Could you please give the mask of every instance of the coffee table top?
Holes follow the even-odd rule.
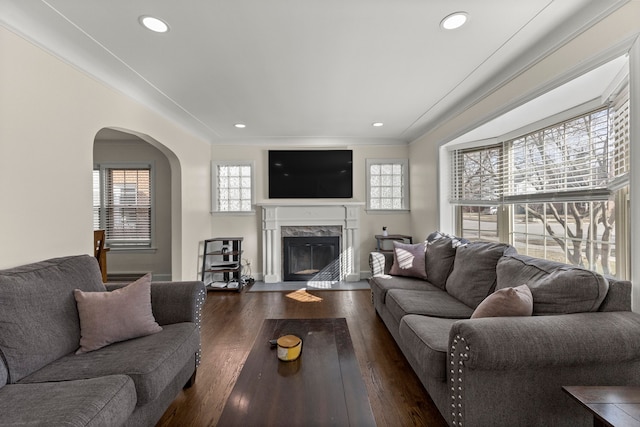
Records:
[[[376,426],[364,383],[354,351],[346,320],[342,318],[326,319],[266,319],[224,408],[218,426],[249,426],[253,425],[292,426]],[[296,361],[284,362],[277,359],[277,350],[269,345],[268,341],[290,333],[302,339],[302,354]]]
[[[640,427],[640,387],[624,386],[564,386],[563,390],[590,411],[594,416],[594,425],[625,427]]]

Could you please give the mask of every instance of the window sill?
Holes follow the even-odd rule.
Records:
[[[365,209],[366,214],[403,214],[410,213],[410,209],[387,209],[389,210],[381,209]]]
[[[146,254],[144,253],[154,254],[157,252],[157,248],[153,247],[149,248],[149,247],[138,248],[134,247],[108,247],[109,251],[112,253],[127,253]]]
[[[252,209],[251,211],[213,211],[209,213],[212,215],[220,215],[227,216],[225,215],[238,216],[246,216],[255,215],[256,211]]]

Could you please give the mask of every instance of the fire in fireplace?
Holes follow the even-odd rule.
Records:
[[[296,237],[283,237],[283,281],[340,281],[340,236],[298,236]]]

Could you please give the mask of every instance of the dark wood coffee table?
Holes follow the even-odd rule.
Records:
[[[218,426],[376,426],[364,383],[354,351],[346,320],[342,318],[326,319],[266,319],[223,410]],[[294,334],[303,339],[301,356],[296,361],[284,362],[277,359],[277,350],[270,347],[268,341],[288,334]]]
[[[594,426],[599,427],[609,426],[622,427],[640,427],[640,387],[618,386],[566,386],[562,389],[592,413],[594,418]]]

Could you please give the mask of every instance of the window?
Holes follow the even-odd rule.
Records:
[[[152,244],[152,171],[150,164],[137,165],[99,165],[94,168],[93,181],[94,229],[104,229],[106,233],[105,244],[112,248],[150,248]]]
[[[623,238],[629,218],[627,198],[629,173],[629,99],[627,90],[623,90],[615,100],[606,106],[494,145],[451,151],[451,202],[458,206],[457,230],[464,238],[509,241],[520,253],[582,266],[606,274],[627,278],[627,262],[628,252]]]
[[[215,212],[252,212],[254,201],[253,164],[250,162],[212,162],[212,199],[213,205],[212,210]]]
[[[478,240],[499,242],[497,215],[497,206],[478,206],[468,205],[460,207],[461,215],[461,224],[459,228],[461,231],[460,236],[470,240]]]
[[[367,159],[366,163],[367,171],[367,195],[368,201],[367,205],[369,210],[409,210],[408,179],[408,159]]]

